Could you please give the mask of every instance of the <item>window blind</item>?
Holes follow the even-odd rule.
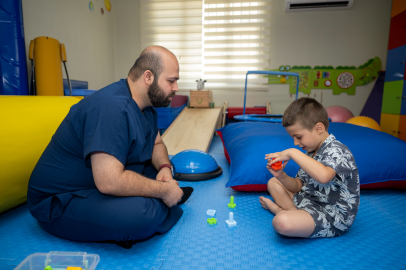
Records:
[[[180,67],[180,79],[178,83],[179,90],[185,90],[196,89],[196,80],[203,78],[202,56],[203,42],[203,27],[202,23],[203,19],[203,0],[192,1],[178,0],[179,1],[167,0],[141,0],[140,6],[141,8],[141,49],[151,45],[157,45],[162,46],[172,51],[178,59]]]
[[[271,5],[270,0],[266,1],[250,0],[204,0],[204,76],[207,81],[206,85],[207,89],[218,90],[243,90],[245,86],[245,78],[248,70],[263,70],[269,68],[270,32],[270,13]],[[268,90],[267,79],[259,75],[250,75],[248,81],[248,90]]]
[[[205,89],[216,90],[243,90],[245,85],[245,75],[248,70],[263,70],[269,68],[270,30],[270,18],[271,0],[208,0],[194,1],[180,0],[176,1],[170,0],[141,0],[141,44],[142,48],[152,45],[164,46],[173,52],[178,58],[180,66],[179,90],[185,90],[196,89],[196,80],[201,78],[207,80]],[[257,75],[249,75],[248,90],[268,90],[267,78]]]

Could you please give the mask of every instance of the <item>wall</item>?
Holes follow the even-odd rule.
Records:
[[[313,12],[285,13],[285,0],[273,0],[271,28],[271,40],[270,47],[271,59],[269,68],[274,69],[282,65],[309,65],[313,67],[317,65],[346,66],[359,66],[365,63],[371,58],[378,56],[382,61],[383,70],[386,65],[386,59],[390,20],[391,0],[355,0],[353,6],[350,10]],[[124,15],[117,16],[117,49],[116,78],[120,78],[127,71],[141,51],[139,36],[139,1],[125,0],[119,4]],[[374,81],[366,86],[358,86],[355,95],[350,96],[345,93],[338,95],[332,95],[332,90],[312,90],[310,96],[322,102],[325,107],[336,105],[344,106],[351,110],[355,115],[359,115],[374,85]],[[296,97],[288,95],[288,85],[272,85],[267,92],[249,92],[247,96],[247,106],[254,106],[265,105],[266,100],[271,103],[272,113],[281,114]],[[213,93],[215,104],[220,107],[225,101],[229,101],[229,106],[243,106],[244,97],[243,92],[217,91]],[[180,91],[179,94],[188,95],[188,91]]]
[[[359,66],[365,63],[371,58],[378,56],[382,61],[382,68],[385,70],[389,32],[391,5],[391,0],[355,0],[351,10],[314,12],[284,13],[284,1],[273,1],[271,35],[271,67],[276,68],[283,64],[298,65],[309,65],[313,67],[317,65],[346,66]],[[310,96],[320,100],[323,91],[323,103],[325,107],[336,105],[344,106],[352,111],[355,115],[359,115],[374,85],[375,81],[365,86],[357,86],[355,96],[350,96],[345,93],[338,95],[332,95],[332,90],[312,90]],[[269,94],[272,110],[277,113],[282,113],[286,107],[293,99],[287,93],[287,86],[278,85],[271,87]],[[256,104],[254,96],[252,99],[256,105],[261,101],[260,96]]]
[[[270,51],[271,57],[270,68],[274,69],[282,65],[309,65],[313,67],[317,65],[346,66],[359,66],[365,63],[371,58],[378,56],[382,61],[382,69],[385,69],[386,63],[391,7],[391,0],[355,0],[353,6],[350,10],[334,11],[285,13],[285,1],[273,0],[271,18],[271,38]],[[375,81],[367,85],[356,87],[356,95],[350,96],[345,93],[338,95],[332,95],[332,90],[312,90],[310,96],[321,102],[321,92],[323,92],[322,103],[325,107],[336,105],[344,106],[352,111],[354,115],[359,115],[374,85]],[[295,99],[294,95],[290,98],[287,85],[271,85],[268,92],[252,92],[247,94],[247,106],[256,106],[265,105],[265,101],[270,101],[272,114],[282,114],[288,105]],[[228,100],[230,106],[243,106],[244,97],[242,93],[235,94],[227,91],[213,93],[217,107]],[[299,93],[299,97],[305,95]]]
[[[71,79],[88,80],[90,89],[98,89],[114,81],[127,76],[128,71],[141,52],[140,43],[140,16],[139,12],[140,0],[128,0],[112,1],[112,10],[101,15],[99,10],[104,1],[93,1],[95,9],[92,13],[88,7],[89,1],[81,0],[64,1],[60,0],[23,0],[24,23],[27,49],[30,40],[38,36],[48,35],[57,39],[66,45],[68,58],[68,68]],[[390,20],[391,0],[355,0],[351,10],[339,11],[284,13],[285,0],[273,0],[270,50],[271,54],[270,69],[277,68],[281,65],[309,65],[313,67],[317,65],[346,66],[359,66],[376,56],[381,57],[383,69],[386,65],[386,59]],[[323,92],[322,102],[324,106],[340,105],[349,108],[356,116],[360,113],[374,85],[374,82],[364,86],[358,86],[354,96],[350,96],[345,93],[333,96],[331,90],[312,90],[311,96],[321,101],[321,93]],[[288,94],[288,85],[271,85],[268,91],[258,92],[249,92],[247,98],[247,106],[265,105],[266,100],[271,103],[272,113],[279,114],[295,99]],[[216,105],[221,106],[226,100],[230,106],[243,106],[244,92],[218,91],[213,94]],[[189,95],[185,90],[178,93]]]
[[[127,77],[129,71],[140,54],[142,49],[140,47],[141,45],[139,24],[140,26],[139,16],[140,18],[139,12],[140,0],[121,0],[117,3],[116,12],[118,15],[115,20],[115,28],[116,53],[117,51],[115,62],[115,79],[118,80]]]
[[[65,44],[67,55],[67,66],[70,79],[89,81],[89,89],[99,89],[115,81],[115,45],[114,41],[115,33],[115,2],[111,0],[111,12],[107,11],[103,1],[92,1],[94,5],[94,11],[89,10],[89,1],[85,0],[71,0],[67,1],[63,0],[23,0],[23,12],[26,48],[28,52],[30,41],[39,36],[48,36],[56,39]],[[31,77],[31,64],[27,58],[29,70],[29,80]],[[104,15],[101,14],[100,8],[104,8]],[[62,66],[64,78],[66,78],[64,69]]]

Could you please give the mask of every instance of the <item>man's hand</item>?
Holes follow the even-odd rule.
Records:
[[[171,180],[173,180],[172,172],[170,168],[164,167],[158,173],[155,179],[163,182],[167,182]]]
[[[163,202],[169,207],[171,207],[175,205],[182,199],[183,193],[182,189],[179,187],[179,183],[175,180],[170,180],[166,182],[165,181],[166,191],[164,197],[162,197]]]

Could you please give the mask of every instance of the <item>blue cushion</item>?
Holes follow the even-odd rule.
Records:
[[[329,133],[335,135],[337,139],[347,146],[353,154],[359,170],[361,188],[380,188],[385,187],[404,188],[406,183],[406,142],[388,134],[368,128],[350,124],[330,122]],[[264,186],[272,176],[266,168],[265,154],[284,150],[288,148],[295,148],[293,141],[280,123],[245,122],[227,125],[218,131],[222,136],[224,146],[230,158],[230,178],[226,185],[228,187],[235,187],[247,185],[259,185]],[[286,166],[285,171],[288,175],[294,177],[299,169],[298,165],[291,160]]]

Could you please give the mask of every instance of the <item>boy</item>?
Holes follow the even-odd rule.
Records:
[[[268,154],[264,158],[268,160],[267,169],[275,176],[268,181],[268,189],[275,202],[262,196],[260,198],[260,202],[264,208],[272,212],[275,216],[272,223],[275,230],[280,234],[292,237],[314,238],[319,237],[332,237],[341,235],[347,231],[353,223],[359,207],[360,198],[358,169],[353,156],[347,147],[335,139],[334,134],[328,135],[328,128],[329,123],[327,112],[321,104],[312,98],[300,98],[289,105],[284,113],[282,125],[293,139],[295,146],[299,145],[306,153],[294,148],[288,149],[281,152]],[[300,169],[295,178],[289,176],[282,170],[291,159],[299,165]],[[270,166],[277,161],[284,161],[280,170],[275,170]]]

